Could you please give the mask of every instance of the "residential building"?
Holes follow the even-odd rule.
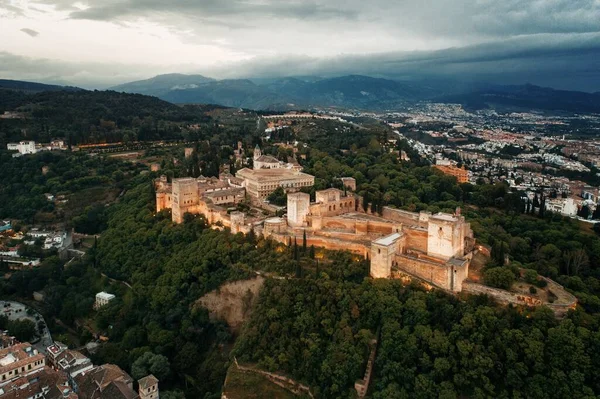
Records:
[[[448,165],[434,165],[435,168],[441,171],[445,174],[453,176],[457,178],[458,183],[464,183],[468,182],[469,174],[468,176],[468,171],[463,168],[459,168],[454,166]]]
[[[118,366],[111,364],[107,364],[93,368],[85,373],[80,374],[75,378],[77,387],[76,393],[78,394],[80,399],[137,399],[138,396],[133,389],[133,379]]]
[[[0,221],[0,232],[8,231],[12,229],[12,225],[10,220],[3,220],[5,221]]]
[[[11,346],[0,350],[0,387],[17,378],[24,375],[28,375],[45,366],[45,356],[37,351],[31,344],[26,342]]]
[[[23,398],[32,399],[78,399],[78,395],[71,389],[64,374],[47,366],[46,366],[28,375],[23,375],[18,378],[11,381],[0,388],[0,399],[19,399]]]

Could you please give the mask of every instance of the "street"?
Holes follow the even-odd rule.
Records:
[[[0,312],[9,318],[9,320],[30,320],[35,324],[37,332],[37,326],[39,321],[43,321],[45,325],[46,323],[43,316],[33,309],[28,307],[22,303],[10,301],[0,301]],[[47,327],[45,327],[43,333],[37,342],[31,344],[41,353],[45,353],[47,347],[53,344],[53,341],[50,332]],[[27,309],[31,309],[31,315],[27,314]],[[6,306],[8,304],[11,306]]]

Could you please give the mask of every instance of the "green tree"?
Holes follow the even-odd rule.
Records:
[[[505,289],[510,289],[515,280],[515,277],[512,271],[506,267],[493,267],[486,269],[483,273],[484,281],[487,285],[498,288]]]
[[[145,352],[133,362],[131,369],[132,375],[135,379],[139,379],[150,374],[152,374],[160,380],[166,380],[170,373],[170,364],[168,358],[162,355],[151,353],[153,352]]]

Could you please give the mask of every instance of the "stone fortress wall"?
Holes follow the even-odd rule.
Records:
[[[176,223],[182,223],[185,213],[204,215],[210,224],[230,228],[233,233],[253,231],[287,245],[291,241],[301,242],[306,235],[306,245],[335,250],[348,250],[371,260],[370,275],[375,278],[390,278],[393,270],[401,270],[447,290],[458,292],[462,289],[462,281],[466,278],[474,241],[470,227],[458,213],[454,215],[446,214],[413,213],[385,207],[380,217],[363,211],[360,197],[332,188],[315,192],[315,202],[310,203],[310,195],[300,192],[288,193],[287,218],[270,217],[257,220],[248,218],[241,212],[228,212],[227,206],[234,206],[244,199],[245,188],[231,185],[227,178],[178,178],[169,184],[164,176],[155,180],[157,211],[168,208],[172,209],[172,220]]]
[[[470,226],[460,214],[459,209],[455,215],[441,213],[434,215],[425,212],[413,213],[384,207],[382,217],[364,212],[359,204],[361,199],[353,194],[345,195],[343,191],[335,189],[317,191],[315,203],[309,203],[309,197],[303,193],[288,195],[288,208],[287,219],[289,228],[283,233],[269,233],[268,235],[280,242],[287,243],[290,237],[300,240],[306,235],[307,245],[313,245],[331,249],[346,249],[371,259],[370,273],[373,278],[390,278],[395,268],[450,291],[459,292],[462,288],[462,282],[466,279],[475,241]]]

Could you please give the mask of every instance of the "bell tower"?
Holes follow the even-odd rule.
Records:
[[[257,144],[254,150],[254,152],[253,159],[256,160],[260,158],[262,154],[261,150],[258,144]]]
[[[139,387],[139,391],[138,391],[140,399],[159,399],[158,379],[151,374],[138,380]]]

